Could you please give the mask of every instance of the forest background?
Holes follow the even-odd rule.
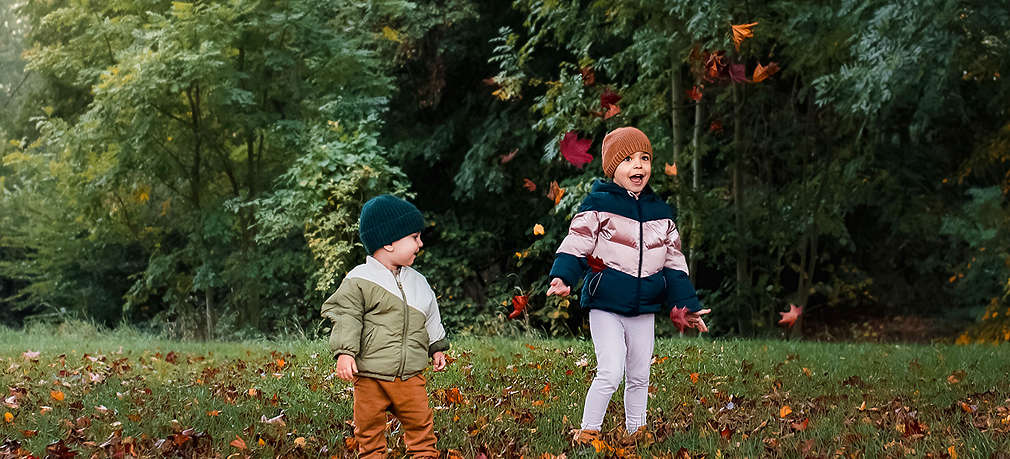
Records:
[[[921,321],[948,326],[938,334],[962,342],[1010,341],[1010,84],[1010,12],[1001,1],[914,0],[750,1],[467,1],[220,0],[187,2],[152,0],[0,0],[0,322],[9,326],[83,319],[112,327],[125,324],[171,337],[216,338],[325,334],[318,307],[344,274],[364,257],[355,222],[364,201],[386,191],[410,198],[426,214],[425,248],[416,265],[438,293],[445,328],[460,334],[504,334],[530,330],[553,335],[580,335],[586,321],[576,302],[544,297],[551,262],[573,212],[601,171],[598,148],[606,131],[631,124],[648,133],[656,153],[651,186],[675,206],[688,260],[715,336],[775,336],[778,313],[798,304],[807,312],[793,330],[831,338],[869,317],[922,336]],[[516,295],[530,303],[522,320],[505,320]]]

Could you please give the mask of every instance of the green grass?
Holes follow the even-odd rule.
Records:
[[[618,442],[623,419],[622,392],[615,394],[605,421],[602,449],[571,447],[568,432],[577,427],[595,363],[590,342],[583,340],[532,340],[470,337],[455,340],[449,355],[455,359],[446,371],[427,375],[440,448],[457,450],[463,457],[514,457],[565,453],[568,457],[621,456],[667,456],[683,448],[693,457],[937,457],[954,451],[961,457],[990,457],[993,453],[1010,451],[1010,393],[1006,385],[1010,371],[1010,346],[934,346],[688,339],[658,340],[652,370],[648,419],[656,442],[621,449]],[[334,364],[323,341],[249,342],[182,342],[162,340],[134,332],[105,332],[84,326],[23,332],[0,329],[0,382],[9,389],[0,412],[12,414],[11,422],[0,421],[0,457],[6,453],[42,455],[55,441],[83,456],[124,451],[142,455],[220,456],[243,452],[257,457],[349,455],[344,442],[351,433],[351,386],[333,375]],[[402,452],[402,436],[393,434],[389,445]],[[23,352],[40,351],[37,361],[27,360]],[[246,443],[245,451],[231,444],[237,437]],[[53,398],[53,390],[65,394],[62,402]],[[792,411],[781,418],[784,405]]]

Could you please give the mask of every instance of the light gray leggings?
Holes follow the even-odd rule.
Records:
[[[625,419],[627,432],[633,433],[646,424],[646,413],[650,368],[654,345],[654,313],[628,317],[601,310],[593,309],[589,312],[591,333],[597,360],[597,373],[586,396],[581,429],[600,430],[611,397],[620,385],[623,377],[625,384]]]

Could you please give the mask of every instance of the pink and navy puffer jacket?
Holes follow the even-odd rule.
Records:
[[[581,299],[582,307],[601,309],[628,316],[659,312],[674,307],[687,307],[692,313],[701,309],[695,290],[688,277],[688,271],[672,209],[647,186],[637,199],[624,188],[614,183],[597,180],[571,222],[568,233],[557,252],[549,278],[559,277],[569,287],[574,287],[580,278],[584,278]]]

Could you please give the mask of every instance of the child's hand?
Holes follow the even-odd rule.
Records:
[[[354,357],[347,354],[342,354],[338,356],[337,363],[337,373],[338,377],[346,381],[353,381],[354,376],[358,371]]]
[[[550,286],[546,293],[547,297],[556,294],[562,296],[568,296],[570,293],[570,287],[564,284],[564,282],[559,278],[555,278],[551,280]]]
[[[707,332],[708,328],[701,316],[710,313],[711,309],[703,309],[696,312],[689,312],[686,308],[674,307],[670,313],[671,320],[681,333],[687,328],[695,328],[702,332]]]
[[[432,362],[434,371],[439,372],[446,368],[447,364],[447,360],[443,352],[435,352],[432,356]]]
[[[700,332],[707,332],[708,330],[707,326],[701,316],[709,313],[712,311],[709,309],[703,309],[693,313],[689,312],[685,315],[688,323],[690,327],[695,328]]]

